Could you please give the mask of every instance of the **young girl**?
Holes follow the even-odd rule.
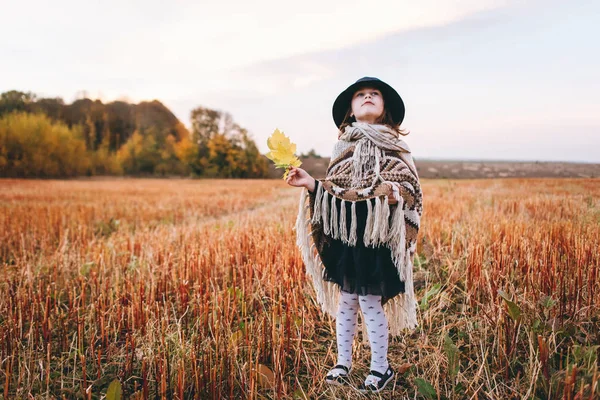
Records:
[[[326,376],[326,382],[337,385],[347,383],[352,364],[352,346],[357,326],[358,309],[362,311],[363,332],[368,334],[371,351],[370,373],[359,387],[362,392],[379,392],[393,378],[394,372],[387,359],[389,333],[399,336],[403,329],[414,329],[417,325],[412,269],[412,263],[422,211],[422,194],[418,176],[409,148],[399,135],[407,135],[399,128],[406,112],[400,95],[390,86],[377,78],[365,77],[358,80],[339,95],[333,105],[333,119],[339,130],[338,141],[334,147],[325,179],[316,180],[301,168],[292,167],[287,178],[287,184],[303,188],[296,225],[297,241],[308,273],[311,277],[321,309],[336,319],[337,363]]]

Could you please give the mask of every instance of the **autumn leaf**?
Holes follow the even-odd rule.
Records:
[[[107,391],[106,395],[106,399],[111,400],[120,400],[122,395],[122,389],[120,381],[118,379],[114,379],[110,384]]]
[[[295,155],[296,149],[296,145],[290,141],[291,140],[276,128],[272,135],[267,140],[267,144],[270,150],[266,155],[266,157],[273,161],[277,169],[278,168],[284,168],[287,169],[282,179],[286,179],[290,166],[299,167],[302,163]]]

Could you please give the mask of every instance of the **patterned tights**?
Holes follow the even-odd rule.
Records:
[[[336,320],[336,334],[338,354],[338,363],[350,367],[352,363],[352,345],[356,330],[357,318],[359,305],[362,312],[366,326],[371,347],[371,360],[370,369],[383,373],[387,370],[388,366],[387,354],[388,348],[388,323],[381,304],[381,296],[373,295],[358,296],[360,295],[341,291],[340,298]]]

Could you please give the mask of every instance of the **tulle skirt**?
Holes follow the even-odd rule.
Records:
[[[373,200],[356,201],[357,233],[357,241],[355,246],[350,246],[338,239],[327,236],[320,254],[324,267],[323,279],[338,284],[343,291],[363,295],[369,294],[382,296],[382,304],[385,304],[388,300],[405,291],[404,282],[399,279],[398,273],[392,259],[390,250],[384,246],[371,247],[364,244],[363,239],[367,214],[367,208],[366,201],[371,201],[374,207]],[[351,217],[351,207],[346,207],[346,220],[349,228]],[[341,211],[341,200],[336,198],[336,209]]]

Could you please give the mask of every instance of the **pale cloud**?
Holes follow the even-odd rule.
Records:
[[[445,24],[462,18],[470,14],[504,5],[505,1],[495,0],[461,0],[450,2],[443,2],[428,0],[418,2],[381,0],[359,1],[337,1],[305,0],[300,5],[284,1],[258,0],[256,1],[210,2],[190,3],[185,5],[177,20],[162,29],[161,43],[168,46],[165,59],[179,59],[205,71],[218,72],[224,69],[228,70],[265,61],[288,57],[304,53],[337,49],[375,40],[389,33]],[[209,63],[202,59],[205,54],[212,55]],[[301,5],[302,11],[293,7]]]
[[[281,1],[135,1],[41,1],[15,2],[3,7],[11,15],[0,23],[0,76],[10,78],[0,81],[0,92],[11,89],[30,90],[41,96],[59,96],[70,102],[80,90],[106,101],[125,97],[134,102],[159,99],[188,126],[190,111],[200,105],[232,113],[236,122],[249,129],[262,151],[266,151],[266,139],[276,126],[291,136],[302,153],[312,148],[326,156],[338,137],[331,116],[331,104],[340,91],[361,76],[377,76],[398,89],[408,106],[404,127],[412,131],[406,139],[417,157],[466,158],[559,159],[598,160],[600,142],[598,108],[600,57],[593,40],[600,35],[597,19],[600,8],[595,0],[582,0],[568,4],[558,0],[503,1],[499,0],[419,1],[306,1],[293,4]],[[573,150],[567,156],[561,148]],[[560,139],[568,131],[568,141]]]
[[[390,33],[449,23],[476,12],[503,6],[506,0],[411,1],[337,1],[305,0],[301,4],[277,0],[197,1],[100,1],[85,2],[70,0],[50,2],[40,0],[33,2],[12,2],[8,7],[11,17],[5,19],[0,27],[0,44],[3,54],[10,53],[7,63],[12,64],[15,83],[33,85],[33,90],[73,92],[84,89],[91,93],[101,92],[106,96],[129,96],[133,98],[175,98],[196,93],[214,93],[254,91],[268,95],[277,91],[309,84],[330,77],[331,72],[321,66],[304,66],[302,74],[293,76],[284,72],[249,79],[238,71],[257,64],[313,52],[344,48],[373,41]]]

